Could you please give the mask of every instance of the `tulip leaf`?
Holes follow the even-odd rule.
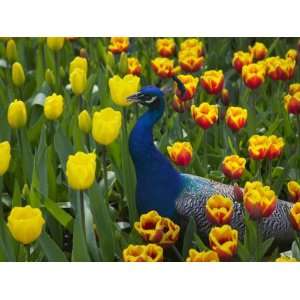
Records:
[[[261,252],[261,256],[264,257],[272,245],[275,239],[274,238],[270,238],[266,240],[262,243],[261,247],[262,246]]]
[[[17,179],[16,181],[15,179],[14,184],[14,188],[12,200],[12,207],[19,206],[21,206],[21,194],[20,187]]]
[[[93,216],[99,238],[100,247],[104,261],[114,261],[115,246],[114,231],[113,224],[110,215],[108,207],[102,195],[103,195],[100,188],[99,184],[94,183],[92,187],[90,188],[89,193],[90,206]]]
[[[39,239],[39,243],[49,262],[66,262],[68,261],[64,253],[49,235],[44,231],[41,235]]]
[[[182,251],[182,254],[183,258],[186,258],[188,254],[189,249],[192,248],[193,244],[193,240],[197,230],[196,224],[194,218],[191,217],[189,220],[188,224],[185,231],[184,236]]]
[[[16,242],[13,239],[3,218],[1,216],[0,218],[0,251],[5,257],[5,261],[9,261],[11,262],[16,261],[16,254],[15,250],[16,246]],[[1,257],[1,253],[0,255]]]

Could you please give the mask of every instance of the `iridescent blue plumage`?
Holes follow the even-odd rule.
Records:
[[[221,194],[234,200],[234,213],[231,225],[238,230],[242,236],[244,230],[242,205],[235,199],[233,186],[216,182],[203,178],[187,174],[182,174],[177,171],[166,157],[158,151],[154,144],[152,130],[156,122],[162,117],[164,110],[164,99],[163,94],[159,88],[152,86],[142,88],[139,93],[127,98],[130,100],[148,106],[148,110],[137,122],[131,133],[129,141],[129,148],[131,156],[135,166],[137,183],[136,192],[136,200],[138,209],[140,213],[144,213],[150,210],[157,210],[161,215],[174,218],[177,214],[183,218],[193,217],[197,224],[198,229],[200,233],[207,234],[212,226],[208,221],[205,215],[205,205],[208,198],[214,194]],[[290,203],[279,200],[276,208],[273,214],[262,222],[263,233],[265,237],[274,237],[280,241],[288,241],[292,240],[292,231],[287,213],[291,207]]]

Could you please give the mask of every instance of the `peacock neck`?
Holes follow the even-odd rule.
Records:
[[[181,190],[181,179],[180,175],[165,156],[160,153],[154,144],[153,139],[153,127],[162,116],[164,111],[164,101],[162,99],[157,106],[148,108],[149,109],[137,122],[130,135],[129,142],[129,149],[135,167],[137,183],[136,192],[136,196],[137,206],[140,213],[143,213],[153,209],[158,211],[162,215],[170,217],[174,216],[175,212],[175,201]]]

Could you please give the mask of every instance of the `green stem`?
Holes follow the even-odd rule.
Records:
[[[107,176],[106,159],[106,148],[107,147],[103,146],[102,157],[102,165],[103,171],[104,187],[104,198],[107,199],[108,195],[108,183]]]
[[[25,262],[30,262],[30,245],[26,245],[24,246],[25,250]]]
[[[256,252],[255,250],[256,254],[256,262],[259,262],[261,259],[260,255],[261,243],[260,228],[261,223],[261,219],[258,219],[256,222]]]
[[[300,242],[298,234],[298,232],[294,230],[294,235],[297,246],[300,252]]]
[[[79,199],[80,201],[78,209],[79,209],[79,216],[82,220],[83,231],[85,232],[85,217],[84,200],[84,193],[81,189],[79,192]]]
[[[273,160],[269,159],[267,161],[268,168],[267,166],[268,172],[267,177],[267,181],[269,184],[270,186],[272,183],[272,161]]]
[[[206,130],[204,130],[203,137],[203,158],[204,168],[206,176],[209,174],[207,174],[208,172],[208,167],[207,150],[207,134]]]
[[[179,260],[181,262],[185,261],[184,260],[182,256],[175,245],[173,244],[171,247],[172,250],[176,256]]]
[[[262,178],[261,173],[262,161],[260,160],[256,160],[256,179],[261,181]]]

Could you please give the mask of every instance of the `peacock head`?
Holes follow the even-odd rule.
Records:
[[[161,90],[161,89],[155,86],[145,86],[137,93],[134,94],[128,97],[127,98],[128,101],[134,103],[138,103],[145,106],[150,107],[154,107],[159,106],[160,102],[163,101],[164,94]]]
[[[142,105],[152,108],[159,107],[160,105],[164,100],[164,92],[159,88],[155,86],[147,86],[142,88],[139,92],[127,97],[128,102],[139,103]],[[174,75],[173,79],[176,83],[182,94],[183,96],[186,91],[186,90],[183,83],[175,76]]]

